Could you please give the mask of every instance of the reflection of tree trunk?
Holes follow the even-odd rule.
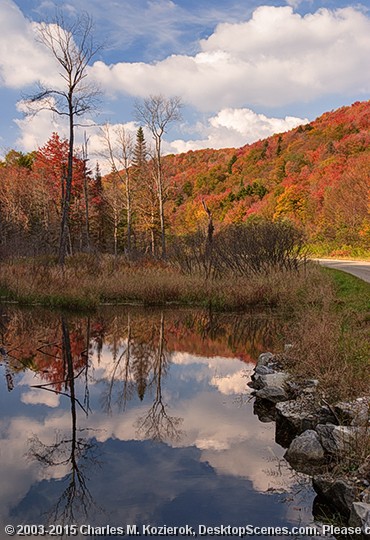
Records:
[[[105,399],[105,410],[110,414],[112,411],[112,402],[114,386],[119,378],[123,379],[123,387],[122,392],[118,400],[119,408],[124,409],[129,396],[128,393],[128,383],[130,378],[131,348],[131,321],[130,316],[128,313],[127,322],[127,347],[117,359],[118,347],[118,343],[116,335],[117,327],[113,333],[113,361],[114,365],[111,376]],[[122,360],[125,359],[124,365],[122,367]],[[122,368],[120,372],[118,368]]]
[[[62,315],[62,325],[63,347],[63,353],[67,367],[66,387],[68,384],[70,391],[71,408],[72,426],[71,453],[70,458],[73,470],[73,478],[75,482],[75,471],[77,467],[76,459],[75,455],[76,451],[76,438],[77,428],[76,407],[75,382],[74,376],[73,362],[70,339],[68,324]]]
[[[164,359],[164,314],[162,310],[159,331],[158,353],[156,365],[156,374],[157,386],[156,397],[159,402],[162,398],[162,390],[161,386],[162,380],[162,371]]]
[[[84,404],[86,408],[87,412],[89,409],[89,392],[88,379],[89,361],[90,339],[90,317],[87,318],[86,333],[86,349],[84,353],[86,365],[85,368],[85,391]]]
[[[182,421],[182,418],[170,416],[167,411],[167,405],[164,403],[162,393],[162,378],[166,371],[165,338],[164,314],[162,311],[159,328],[159,336],[157,349],[154,357],[153,372],[153,382],[155,385],[155,398],[146,416],[138,419],[138,430],[145,438],[149,438],[160,441],[167,440],[179,440],[181,436],[181,431],[179,427]]]
[[[61,319],[62,333],[62,352],[64,364],[66,369],[65,384],[65,390],[69,390],[69,394],[55,390],[55,393],[69,397],[71,405],[71,435],[63,437],[57,436],[55,444],[45,446],[35,435],[31,440],[29,455],[38,460],[43,465],[49,467],[71,464],[68,484],[56,503],[54,508],[49,512],[54,523],[59,521],[62,525],[76,523],[77,513],[81,513],[86,520],[88,516],[88,510],[94,503],[87,486],[85,477],[79,465],[79,461],[84,457],[85,461],[89,452],[89,459],[94,461],[94,457],[90,453],[96,444],[78,435],[76,403],[83,408],[76,395],[75,379],[83,372],[81,371],[75,376],[71,341],[68,322],[63,315]],[[48,385],[38,387],[49,390]],[[89,336],[89,322],[88,320],[87,336]],[[88,366],[86,363],[86,371]]]

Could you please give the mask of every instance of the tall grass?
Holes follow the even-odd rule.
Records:
[[[152,261],[129,262],[124,257],[118,258],[107,255],[96,257],[85,255],[77,255],[68,259],[63,270],[51,259],[20,259],[6,262],[0,265],[0,283],[3,299],[13,299],[25,304],[38,304],[76,308],[93,308],[102,303],[125,303],[134,302],[149,305],[162,305],[168,303],[175,303],[191,305],[211,305],[219,309],[243,309],[249,306],[273,306],[292,305],[295,301],[295,294],[305,288],[307,280],[316,280],[319,272],[315,269],[296,271],[271,270],[267,273],[248,276],[234,276],[230,274],[216,279],[206,279],[202,273],[185,274],[171,265]]]
[[[327,279],[319,282],[326,285],[317,291],[322,302],[313,302],[307,301],[310,295],[306,296],[306,301],[297,307],[294,321],[287,332],[293,346],[286,355],[287,365],[298,375],[307,376],[318,379],[325,395],[329,401],[341,399],[351,399],[359,395],[368,395],[370,387],[370,354],[369,346],[370,324],[370,285],[352,276],[339,271],[322,269],[322,277]]]

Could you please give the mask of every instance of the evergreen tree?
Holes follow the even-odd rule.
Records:
[[[159,233],[158,212],[158,202],[156,186],[151,165],[148,162],[148,153],[143,128],[139,127],[137,132],[135,146],[134,146],[132,163],[133,169],[133,179],[135,184],[136,200],[137,229],[144,237],[145,251],[147,248],[150,242],[150,251],[154,256],[156,253],[156,239]]]
[[[143,167],[147,161],[147,154],[146,143],[144,135],[143,128],[140,126],[137,131],[135,147],[134,146],[132,165],[137,168]]]

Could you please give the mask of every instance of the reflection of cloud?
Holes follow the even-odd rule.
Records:
[[[218,388],[218,389],[222,394],[229,395],[245,393],[247,388],[246,385],[247,380],[246,377],[246,370],[244,369],[236,373],[223,377],[219,376],[219,377],[216,376],[211,379],[210,384]],[[254,366],[250,368],[252,370]]]
[[[277,475],[278,460],[274,456],[281,457],[283,450],[274,443],[274,426],[270,424],[261,424],[253,414],[251,404],[237,405],[234,399],[236,393],[246,391],[245,365],[236,359],[224,358],[203,358],[181,353],[173,353],[172,358],[175,364],[171,372],[172,385],[162,382],[169,414],[183,418],[183,439],[173,444],[171,451],[175,461],[173,470],[168,466],[165,473],[167,486],[163,486],[163,496],[172,499],[178,495],[177,467],[179,455],[185,456],[190,449],[198,452],[196,461],[203,464],[207,462],[213,476],[223,475],[231,482],[250,481],[255,491],[262,492],[270,489],[287,490],[293,482],[287,474]],[[38,470],[34,464],[26,463],[23,457],[27,449],[27,439],[35,434],[44,444],[52,444],[55,440],[55,433],[70,433],[71,421],[68,399],[60,396],[60,405],[66,409],[45,410],[43,418],[38,420],[22,417],[13,417],[1,431],[0,449],[4,471],[4,481],[0,493],[0,504],[5,515],[27,492],[34,483],[44,479],[60,479],[66,472],[65,466]],[[132,441],[140,439],[136,426],[137,418],[145,414],[150,404],[148,398],[138,405],[129,404],[124,414],[107,416],[99,408],[100,386],[92,382],[90,388],[91,406],[94,412],[88,419],[79,411],[78,428],[88,427],[94,429],[93,435],[101,444],[115,438],[117,444],[121,441]],[[104,351],[99,365],[94,357],[92,374],[96,380],[106,375],[112,368],[111,353]],[[34,389],[23,395],[23,402],[42,403],[49,398],[49,392]],[[140,455],[130,457],[130,475],[137,484],[142,465]],[[28,383],[35,384],[34,373],[24,373],[21,383],[23,387]],[[148,467],[154,469],[164,465],[156,462],[154,457],[149,457]],[[192,387],[192,394],[177,391],[184,385]],[[146,514],[134,505],[132,512],[137,516]],[[153,510],[149,501],[148,516]],[[157,446],[152,444],[153,453]],[[103,470],[108,471],[111,463]]]
[[[183,525],[185,523],[196,527],[199,523],[213,524],[225,521],[232,524],[244,523],[248,516],[253,516],[254,525],[281,524],[285,520],[284,506],[276,504],[277,500],[270,495],[253,492],[249,481],[242,477],[220,474],[211,466],[200,459],[200,452],[196,447],[175,448],[162,444],[154,444],[149,441],[122,441],[109,439],[101,450],[109,455],[109,462],[97,469],[89,483],[96,501],[104,501],[104,507],[109,509],[110,522],[120,522],[123,514],[127,523],[143,523]],[[13,511],[13,517],[29,522],[35,520],[30,503],[33,497],[43,496],[46,501],[53,501],[59,494],[61,486],[59,482],[52,481],[40,486],[36,486]],[[90,523],[99,524],[106,521],[106,516],[98,510],[88,518]]]
[[[25,457],[28,451],[28,439],[34,434],[38,435],[45,444],[53,444],[56,431],[70,428],[70,415],[67,411],[60,415],[48,416],[44,422],[38,421],[28,417],[13,417],[8,422],[2,421],[0,425],[1,486],[0,493],[0,520],[9,521],[9,512],[29,490],[34,483],[50,476],[51,471],[38,468],[35,463],[28,461]],[[60,467],[52,471],[53,478],[60,478],[66,474],[66,467]]]
[[[39,404],[46,405],[53,408],[58,407],[60,403],[60,396],[53,392],[49,392],[45,391],[43,392],[37,389],[31,389],[30,391],[22,394],[21,397],[21,401],[26,404],[34,405]]]
[[[36,388],[31,388],[26,392],[22,392],[21,397],[21,401],[26,404],[35,405],[39,404],[48,406],[54,408],[59,406],[60,402],[60,396],[52,391],[46,391],[42,389]],[[26,386],[28,388],[34,385],[44,384],[45,380],[36,372],[30,371],[25,371],[22,375],[20,379],[17,384],[22,387]]]

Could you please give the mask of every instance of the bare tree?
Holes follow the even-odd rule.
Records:
[[[131,173],[131,167],[133,156],[134,144],[132,135],[126,132],[125,128],[121,125],[116,126],[112,131],[112,127],[107,123],[102,129],[106,152],[104,157],[107,158],[112,170],[112,173],[125,190],[126,210],[127,236],[126,253],[130,256],[132,245],[132,196]]]
[[[164,204],[166,196],[166,190],[162,159],[162,141],[168,127],[172,123],[181,120],[182,116],[181,113],[182,103],[180,97],[175,97],[167,98],[162,95],[151,95],[142,101],[135,104],[135,109],[137,120],[148,128],[152,135],[155,145],[154,157],[155,167],[155,177],[159,207],[159,213],[161,232],[161,243],[162,257],[166,258],[165,218],[164,215]]]
[[[52,54],[61,68],[60,75],[63,82],[60,88],[57,86],[53,88],[40,83],[38,92],[27,100],[30,107],[30,112],[36,113],[40,110],[49,110],[58,115],[67,117],[69,124],[69,143],[68,160],[62,205],[62,213],[59,252],[59,264],[64,265],[67,248],[71,195],[73,176],[73,160],[76,117],[81,117],[94,109],[99,91],[94,85],[86,81],[88,65],[101,47],[95,44],[92,36],[93,28],[92,18],[86,13],[81,14],[73,20],[65,20],[62,12],[58,11],[53,21],[40,23],[38,30],[38,39]]]
[[[89,205],[89,181],[91,172],[88,168],[87,164],[88,160],[88,139],[85,131],[83,144],[81,150],[81,156],[83,163],[83,188],[85,204],[85,225],[86,245],[87,251],[90,252],[91,250],[90,235]]]

